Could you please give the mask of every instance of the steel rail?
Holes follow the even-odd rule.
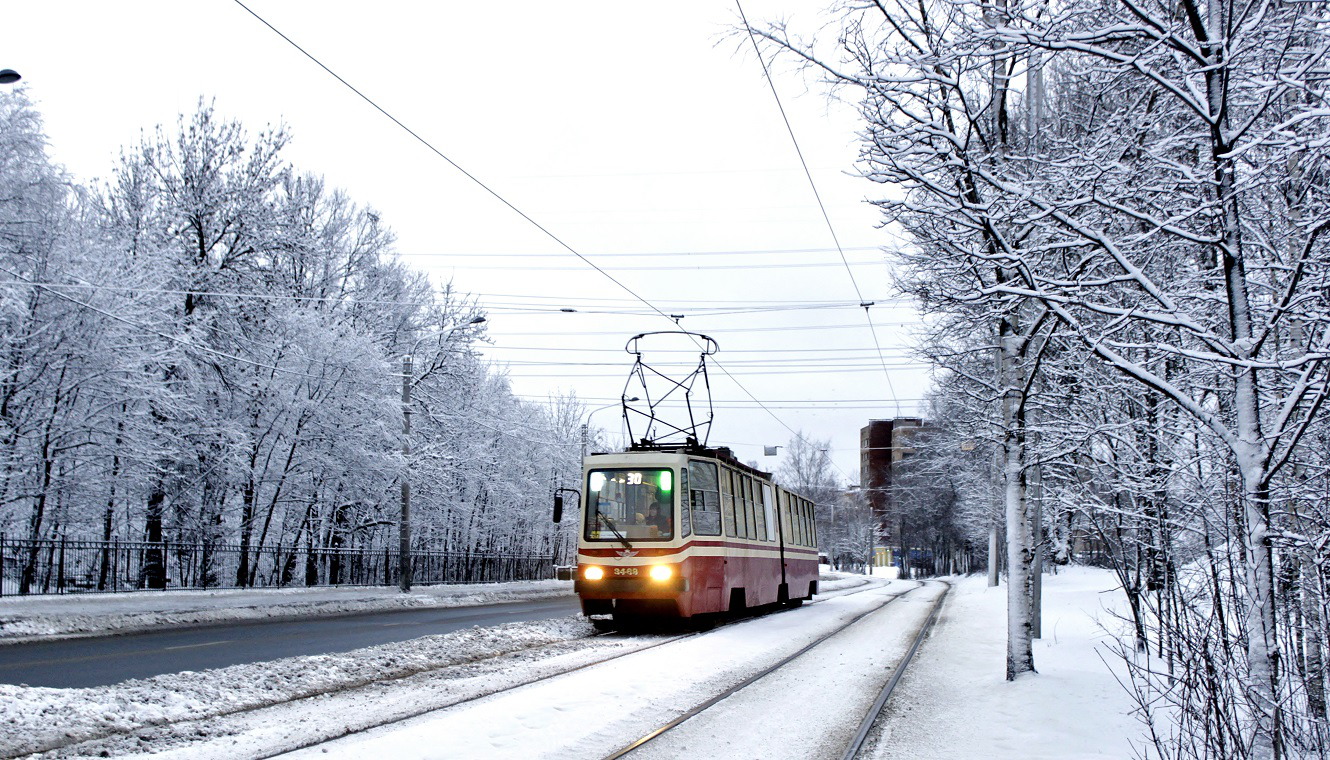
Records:
[[[669,638],[659,642],[540,677],[491,692],[479,694],[446,704],[426,707],[373,724],[346,730],[331,736],[326,735],[262,755],[256,756],[253,760],[265,760],[292,752],[328,743],[395,723],[404,722],[432,712],[447,710],[475,701],[518,689],[570,674],[624,657],[697,636],[710,631],[695,631]],[[864,584],[843,590],[842,595],[856,594],[879,587],[871,584]],[[623,635],[621,631],[610,630],[596,633],[587,638],[598,638],[616,635]],[[317,697],[322,695],[312,695],[301,699]],[[818,600],[812,603],[818,603],[826,600]],[[374,683],[388,683],[392,680]]]
[[[435,668],[430,668],[394,677],[361,682],[282,700],[241,707],[197,718],[150,723],[125,730],[112,730],[99,736],[85,737],[41,747],[32,753],[77,751],[81,753],[87,748],[94,752],[103,743],[131,738],[146,732],[157,732],[168,729],[255,714],[333,695],[347,694],[444,671],[465,663],[451,663]],[[256,756],[256,760],[269,758],[330,742],[348,736],[419,717],[430,712],[447,709],[528,685],[554,678],[693,636],[698,633],[688,633],[553,673],[495,691],[477,694],[444,704],[435,704],[368,725],[308,738]],[[515,650],[496,657],[529,652],[570,643],[578,638]],[[591,639],[613,636],[615,632],[598,632],[584,638]]]
[[[872,707],[862,720],[854,737],[842,756],[841,760],[853,760],[859,753],[885,705],[899,683],[904,673],[938,618],[942,605],[952,588],[952,583],[941,580],[947,587],[936,601],[930,614],[914,639],[912,646],[897,665],[892,676],[879,694]]]
[[[754,683],[768,676],[869,616],[880,611],[897,600],[923,588],[924,584],[920,582],[919,586],[891,596],[881,604],[855,616],[839,627],[818,638],[787,657],[745,679],[715,696],[681,714],[669,722],[625,746],[605,756],[604,760],[614,760],[623,757],[696,716]]]
[[[700,632],[692,632],[669,638],[659,642],[553,673],[491,692],[473,695],[447,704],[423,707],[375,724],[348,729],[331,736],[323,736],[262,755],[255,756],[254,760],[265,760],[292,752],[328,743],[385,726],[417,718],[432,712],[450,709],[476,701],[580,671],[633,654],[696,636]],[[599,638],[613,635],[614,631],[594,634],[590,638]]]
[[[229,710],[202,717],[175,721],[151,723],[126,730],[112,730],[99,736],[83,737],[42,746],[33,753],[96,750],[104,743],[127,739],[145,732],[158,732],[176,727],[234,718],[289,706],[308,700],[383,686],[407,679],[444,671],[456,665],[456,663],[395,677],[358,683],[283,700]],[[369,724],[299,740],[256,756],[253,760],[265,760],[288,753],[317,746],[386,726],[420,717],[428,713],[445,710],[576,672],[634,654],[700,635],[708,631],[697,631],[671,637],[664,640],[506,687],[442,704],[433,704]],[[839,590],[838,596],[852,595],[880,587],[871,583]],[[617,631],[603,631],[585,637],[589,639],[623,635]],[[519,651],[528,652],[567,643],[555,642]],[[811,604],[826,601],[820,598]]]

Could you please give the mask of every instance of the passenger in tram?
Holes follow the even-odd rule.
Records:
[[[669,515],[657,504],[653,504],[649,507],[645,522],[647,526],[655,531],[655,535],[668,536],[672,535],[672,522]]]

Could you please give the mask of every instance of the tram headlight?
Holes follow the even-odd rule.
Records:
[[[668,565],[656,565],[651,568],[649,573],[651,578],[656,581],[665,581],[672,577],[674,572],[672,566]]]
[[[594,581],[604,579],[605,572],[603,568],[596,566],[587,566],[582,573],[585,580]]]

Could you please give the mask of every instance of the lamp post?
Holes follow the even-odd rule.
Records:
[[[4,84],[6,85],[16,83],[21,79],[21,75],[17,72],[11,69],[0,70],[0,84]]]
[[[409,461],[411,453],[410,436],[410,425],[413,379],[413,360],[412,353],[403,355],[402,366],[402,402],[403,421],[402,452],[404,468],[401,474],[400,492],[399,547],[399,590],[404,593],[410,591],[412,582],[410,496],[410,481],[405,466]],[[443,347],[457,329],[486,322],[486,317],[479,316],[467,322],[454,325],[442,332],[439,346]]]
[[[639,397],[632,397],[613,403],[602,406],[592,410],[588,413],[581,427],[581,453],[583,458],[587,456],[589,425],[592,416],[599,411],[626,403],[639,401]]]

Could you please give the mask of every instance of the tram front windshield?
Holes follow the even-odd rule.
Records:
[[[588,481],[585,538],[591,541],[610,541],[667,540],[673,537],[674,472],[669,469],[604,469],[590,471]]]

